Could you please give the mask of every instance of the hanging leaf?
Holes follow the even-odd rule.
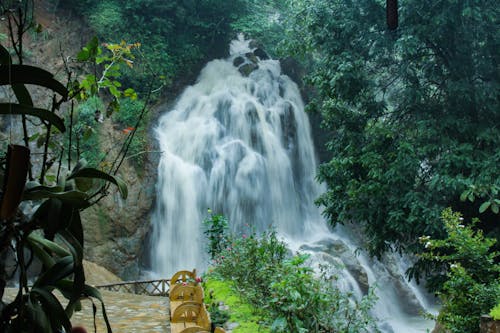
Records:
[[[0,85],[30,84],[42,86],[50,89],[60,94],[65,100],[68,95],[68,91],[64,85],[55,79],[51,73],[42,69],[41,68],[27,65],[10,65],[8,66],[0,66]]]
[[[37,117],[48,122],[57,128],[62,132],[65,132],[65,126],[63,120],[58,116],[54,113],[48,110],[33,107],[19,104],[11,103],[0,103],[0,114],[9,115],[29,115]]]
[[[78,208],[88,207],[88,195],[87,193],[76,190],[61,192],[57,191],[50,187],[44,186],[40,186],[30,190],[26,190],[23,196],[23,200],[38,200],[50,198],[58,199],[71,204]],[[56,189],[59,187],[55,187]]]
[[[67,256],[60,259],[51,267],[40,276],[34,283],[33,288],[44,286],[55,286],[56,282],[67,277],[73,273],[74,264],[72,256]]]
[[[40,246],[56,254],[61,257],[66,257],[71,255],[71,253],[66,249],[62,247],[58,244],[45,238],[40,235],[36,233],[32,233],[28,236],[28,240],[31,244],[35,243]]]
[[[104,302],[100,293],[96,288],[86,285],[85,284],[84,293],[87,295],[94,298],[98,299],[100,302],[103,315],[107,329],[107,333],[112,333],[112,331],[111,327],[109,323],[109,320],[107,316],[104,304]]]
[[[63,327],[66,332],[70,332],[72,327],[71,323],[62,306],[55,296],[50,292],[43,288],[37,287],[33,287],[31,292],[42,304],[46,312],[50,314],[50,317],[49,317],[53,330],[59,330]],[[50,333],[50,331],[46,333]]]
[[[27,242],[35,255],[42,263],[45,267],[52,267],[55,263],[55,261],[51,254],[48,253],[40,244],[35,241],[31,239],[28,239]]]
[[[125,182],[118,177],[109,174],[94,168],[84,168],[72,173],[67,179],[69,180],[77,177],[88,178],[96,178],[105,180],[110,182],[114,184],[118,187],[120,193],[123,199],[127,199],[128,191]]]
[[[45,310],[43,308],[41,304],[35,301],[34,303],[29,297],[27,304],[28,314],[31,318],[30,318],[34,325],[37,332],[45,332],[49,333],[53,331],[50,324],[50,321]]]
[[[487,201],[483,203],[479,208],[479,213],[483,213],[490,207],[491,203],[491,201]]]

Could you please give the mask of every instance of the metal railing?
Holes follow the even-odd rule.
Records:
[[[170,287],[170,279],[161,279],[159,280],[152,280],[132,281],[128,281],[116,283],[100,285],[95,286],[96,288],[110,291],[121,292],[144,295],[155,296],[168,296]]]

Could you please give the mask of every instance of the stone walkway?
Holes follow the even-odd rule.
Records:
[[[138,295],[105,291],[101,291],[106,307],[107,314],[114,333],[130,332],[137,333],[163,333],[170,332],[169,321],[169,301],[167,297],[149,296]],[[79,325],[83,326],[87,329],[89,333],[94,332],[93,315],[92,304],[90,300],[82,300],[82,311],[74,313],[71,321],[74,326]],[[96,324],[98,333],[106,333],[106,327],[102,315],[100,301],[94,300],[97,307]],[[13,299],[16,291],[15,289],[6,289],[6,299]]]

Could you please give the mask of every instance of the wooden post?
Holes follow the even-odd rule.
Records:
[[[396,0],[386,0],[386,15],[387,25],[389,30],[396,30],[398,26],[398,1]]]

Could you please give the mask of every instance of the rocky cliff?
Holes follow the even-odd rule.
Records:
[[[129,196],[124,202],[114,188],[110,188],[110,194],[96,205],[84,211],[82,215],[85,237],[85,258],[105,267],[123,279],[136,279],[139,274],[138,261],[144,250],[145,238],[149,225],[149,214],[153,201],[156,171],[146,157],[145,166],[138,172],[126,159],[118,175],[128,183]],[[64,69],[64,61],[71,61],[82,47],[92,38],[93,33],[80,18],[60,9],[55,1],[43,0],[35,0],[35,19],[38,33],[30,32],[25,35],[25,63],[41,67],[55,74],[57,79],[66,82],[66,75]],[[100,136],[99,142],[101,150],[105,152],[111,147],[119,147],[125,138],[121,129],[108,118],[101,124],[96,123],[96,130]],[[17,119],[10,121],[4,118],[0,120],[0,137],[2,147],[16,135]],[[31,90],[36,104],[45,104],[46,93]],[[0,99],[8,98],[9,91],[1,90]],[[0,32],[7,34],[6,24],[2,24]]]

